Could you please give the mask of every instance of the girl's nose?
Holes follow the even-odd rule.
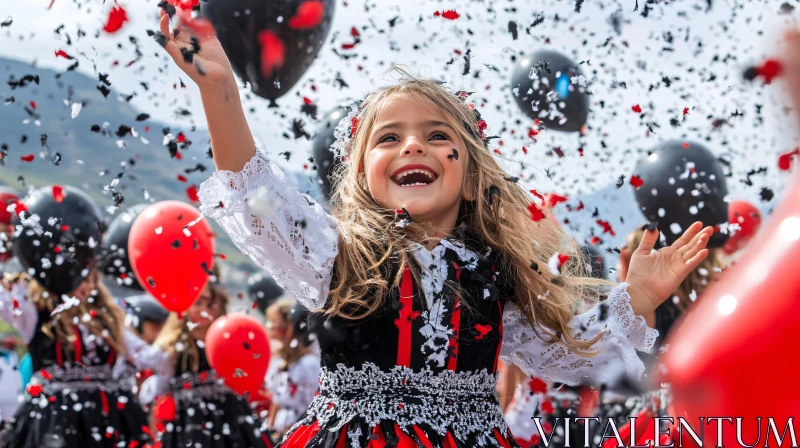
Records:
[[[405,156],[416,155],[424,155],[427,153],[427,149],[424,144],[415,138],[408,138],[401,154]]]

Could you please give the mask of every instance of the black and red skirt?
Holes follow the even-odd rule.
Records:
[[[448,370],[436,373],[427,370],[417,371],[398,365],[390,371],[384,371],[367,362],[360,370],[340,365],[336,370],[322,369],[320,377],[320,390],[304,416],[288,432],[279,446],[283,448],[314,448],[385,447],[463,448],[480,446],[506,448],[518,447],[506,424],[495,394],[496,375],[485,370],[472,372],[456,372]]]

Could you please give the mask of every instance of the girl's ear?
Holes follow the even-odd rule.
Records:
[[[463,200],[471,202],[475,200],[475,196],[473,191],[472,193],[472,189],[470,186],[464,185],[462,188],[462,196]]]

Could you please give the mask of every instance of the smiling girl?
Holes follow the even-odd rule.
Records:
[[[407,77],[397,84],[372,92],[343,124],[350,126],[337,146],[345,157],[332,200],[336,216],[328,215],[321,205],[290,187],[263,147],[253,142],[242,108],[233,71],[217,39],[204,37],[192,63],[185,63],[180,50],[191,45],[189,32],[170,33],[168,17],[163,16],[160,38],[171,58],[200,86],[218,172],[201,186],[202,210],[225,229],[237,247],[315,314],[328,331],[319,338],[321,354],[320,390],[305,414],[283,439],[283,447],[404,446],[438,447],[517,446],[503,418],[494,390],[499,357],[542,379],[571,383],[611,383],[622,375],[641,376],[644,368],[635,350],[649,350],[658,335],[641,316],[650,314],[706,255],[705,245],[712,230],[696,223],[672,246],[651,254],[658,232],[648,230],[631,262],[627,282],[610,289],[604,283],[569,271],[580,263],[566,263],[558,276],[544,268],[552,257],[567,250],[569,240],[550,220],[531,220],[529,194],[509,180],[486,146],[483,122],[461,94],[455,95],[435,82]],[[605,300],[582,315],[572,315],[579,301],[589,301]]]

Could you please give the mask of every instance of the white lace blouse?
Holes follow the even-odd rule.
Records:
[[[338,228],[336,220],[311,198],[289,185],[284,174],[276,165],[269,161],[262,146],[258,143],[256,154],[240,172],[221,171],[214,174],[200,186],[201,213],[216,220],[228,234],[236,246],[275,279],[277,283],[312,311],[324,306],[328,293],[335,258],[338,252]],[[622,373],[639,379],[645,368],[635,350],[649,352],[658,335],[658,331],[648,327],[643,317],[634,315],[624,283],[614,288],[604,302],[605,310],[597,306],[573,318],[571,326],[576,329],[585,328],[580,337],[588,340],[605,331],[604,336],[593,346],[598,355],[589,358],[573,353],[562,343],[548,344],[536,335],[530,324],[513,303],[509,302],[505,307],[503,317],[503,341],[500,355],[503,362],[516,364],[529,375],[548,380],[572,384],[614,382]],[[442,287],[446,272],[445,268],[430,270],[431,260],[442,260],[441,253],[450,241],[445,240],[431,251],[417,244],[413,252],[422,268],[422,284],[428,302],[432,301]],[[455,249],[463,260],[475,259],[474,253],[464,247],[450,247]],[[429,303],[429,310],[436,310],[436,303]]]

